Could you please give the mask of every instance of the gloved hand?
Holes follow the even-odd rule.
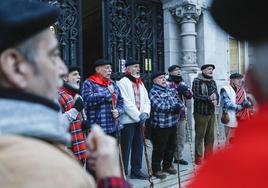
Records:
[[[79,112],[81,112],[82,111],[84,107],[84,103],[82,98],[80,97],[78,98],[77,98],[73,107],[74,108]]]
[[[87,132],[91,130],[91,126],[87,120],[82,120],[81,123],[81,128],[83,132]]]
[[[246,108],[251,106],[251,104],[248,100],[244,100],[242,104],[243,108]]]
[[[148,118],[149,116],[147,113],[143,112],[139,115],[140,120],[139,123],[141,125],[143,125]]]

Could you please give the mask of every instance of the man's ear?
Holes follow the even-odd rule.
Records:
[[[68,82],[68,74],[64,76],[63,79],[64,82]]]
[[[16,49],[8,49],[6,50],[0,54],[0,69],[1,73],[5,80],[6,84],[7,85],[17,89],[25,89],[28,85],[28,78],[30,71],[30,69],[32,69],[31,65],[28,63]]]

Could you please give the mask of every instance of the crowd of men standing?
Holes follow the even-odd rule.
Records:
[[[84,142],[85,136],[81,132],[88,132],[92,124],[99,124],[103,131],[107,134],[117,139],[120,149],[120,153],[122,160],[121,168],[125,168],[122,171],[125,175],[129,175],[129,163],[130,165],[130,178],[147,180],[149,176],[141,171],[144,145],[144,129],[150,129],[153,147],[151,163],[152,172],[155,177],[162,179],[166,178],[166,173],[171,174],[177,174],[177,170],[173,167],[173,163],[178,163],[182,165],[188,165],[188,162],[183,158],[182,153],[185,146],[187,118],[186,100],[194,98],[195,142],[195,165],[201,165],[203,158],[206,159],[213,153],[214,136],[216,121],[215,111],[220,99],[218,92],[216,83],[213,77],[215,66],[211,64],[206,64],[201,67],[201,73],[194,80],[192,84],[192,89],[185,83],[182,76],[181,67],[178,65],[173,65],[168,68],[169,75],[164,72],[158,72],[151,75],[152,87],[148,93],[140,76],[140,62],[131,59],[126,62],[126,70],[123,77],[117,82],[111,80],[112,70],[112,62],[104,59],[100,59],[95,62],[95,73],[83,82],[81,90],[81,97],[79,94],[80,76],[77,68],[70,68],[69,73],[64,80],[64,85],[59,91],[59,101],[63,108],[64,115],[70,109],[76,109],[75,118],[69,118],[71,123],[70,130],[72,134],[72,150],[77,157],[82,163],[85,159],[84,153],[85,149]],[[250,106],[245,92],[240,84],[234,84],[234,79],[242,79],[242,75],[235,73],[230,76],[231,84],[227,86],[235,95],[230,97],[226,92],[227,85],[221,89],[222,109],[228,109],[228,113],[233,113],[235,117],[244,109]],[[226,138],[230,139],[230,124],[234,127],[232,120],[226,124]],[[243,98],[237,101],[232,98],[237,98],[235,93],[242,93]],[[64,96],[63,92],[69,94],[69,97]],[[76,79],[70,79],[76,74]],[[84,111],[84,116],[78,115]],[[239,87],[239,91],[235,90]],[[75,93],[75,88],[78,89]]]

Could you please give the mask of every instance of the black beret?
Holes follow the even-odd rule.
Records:
[[[232,79],[238,78],[239,79],[243,78],[243,75],[242,75],[238,73],[235,73],[231,74],[229,78]]]
[[[156,72],[152,74],[151,79],[153,80],[159,76],[167,74],[164,72]]]
[[[128,61],[127,59],[127,63],[126,61],[125,67],[136,64],[140,64],[138,63],[140,62],[130,59]]]
[[[208,67],[213,67],[211,68],[215,69],[215,65],[211,64],[205,64],[201,66],[201,70],[203,70],[207,68]]]
[[[177,68],[181,68],[181,66],[177,65],[172,65],[168,68],[168,72],[171,72]]]
[[[112,62],[110,60],[104,59],[100,59],[96,60],[96,61],[94,65],[95,67],[105,65],[112,65]]]
[[[59,9],[55,7],[49,5],[45,3],[36,2],[27,0],[1,0],[0,3],[0,52],[8,48],[18,44],[23,41],[40,32],[44,29],[55,23],[59,15]]]
[[[211,12],[214,19],[219,26],[228,33],[232,36],[240,40],[249,40],[254,41],[263,39],[268,37],[268,28],[266,24],[268,18],[266,2],[265,0],[253,0],[255,1],[249,0],[214,0],[211,7]]]
[[[73,66],[69,67],[69,73],[75,71],[81,72],[80,71],[80,67],[76,66]]]

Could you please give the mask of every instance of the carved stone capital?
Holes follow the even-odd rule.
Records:
[[[196,62],[196,52],[194,51],[182,51],[182,60],[183,64],[195,64]]]
[[[197,58],[196,55],[196,51],[182,51],[182,68],[184,71],[191,72],[196,72],[198,70],[198,66],[196,62]]]
[[[177,21],[180,22],[194,22],[198,21],[199,18],[202,12],[202,7],[194,3],[190,0],[184,0],[181,2],[183,3],[177,4],[174,6],[169,8],[169,9],[174,16],[175,16]]]

